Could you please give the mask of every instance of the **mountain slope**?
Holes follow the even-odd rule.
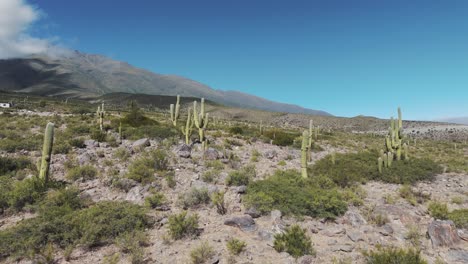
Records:
[[[263,98],[235,91],[226,91],[216,90],[198,82],[179,76],[158,74],[134,67],[127,63],[113,60],[103,56],[86,54],[75,51],[65,56],[58,58],[52,58],[45,56],[37,56],[21,59],[0,60],[0,90],[30,93],[38,95],[84,98],[95,98],[105,94],[118,92],[157,95],[179,95],[187,97],[203,97],[209,100],[226,105],[280,112],[301,113],[320,115],[331,115],[326,112],[308,109],[295,105],[274,102]]]
[[[437,120],[437,121],[450,123],[459,124],[468,125],[468,117],[456,117],[452,118],[449,118]]]

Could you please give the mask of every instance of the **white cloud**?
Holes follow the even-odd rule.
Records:
[[[0,0],[0,58],[11,58],[27,56],[31,54],[46,53],[59,49],[52,44],[50,40],[44,39],[36,38],[28,34],[28,31],[34,22],[40,19],[41,14],[40,10],[34,7],[23,0]]]

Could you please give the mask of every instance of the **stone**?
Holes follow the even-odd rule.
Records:
[[[344,224],[348,224],[354,227],[359,227],[367,224],[367,222],[362,215],[358,212],[354,210],[348,210],[343,217],[343,222]]]
[[[77,157],[78,163],[81,166],[88,164],[89,164],[92,159],[91,155],[87,152],[83,152],[85,153],[81,154]]]
[[[208,148],[204,153],[204,158],[207,160],[217,160],[220,156],[220,154],[216,149],[212,148]]]
[[[447,263],[468,263],[468,250],[459,249],[457,250],[452,250],[447,253],[446,257],[448,261]]]
[[[240,194],[244,194],[246,192],[247,188],[247,186],[243,185],[239,186],[238,186],[234,188],[235,192]]]
[[[249,215],[253,218],[257,218],[261,216],[260,212],[254,207],[252,207],[248,208],[245,212],[245,214]]]
[[[143,200],[142,189],[140,186],[136,186],[132,188],[131,188],[127,194],[125,200],[133,202],[138,204],[142,204]]]
[[[86,140],[85,139],[84,143],[87,148],[95,148],[99,146],[99,143],[97,141],[90,139]]]
[[[457,232],[460,238],[463,240],[468,242],[468,232],[467,230],[459,229],[458,228]]]
[[[315,257],[311,255],[305,255],[301,257],[300,257],[297,262],[299,264],[313,264],[315,261]]]
[[[192,149],[189,145],[184,144],[180,144],[176,149],[176,152],[179,157],[185,158],[189,158],[191,157],[191,153]]]
[[[150,142],[148,138],[143,138],[138,140],[134,142],[133,141],[132,147],[134,150],[137,149],[146,148],[144,147],[150,146]]]
[[[256,228],[255,222],[253,218],[249,215],[244,215],[242,216],[237,216],[226,219],[224,222],[225,225],[237,227],[239,228],[243,231],[254,231]]]
[[[266,158],[271,160],[272,159],[276,158],[277,156],[277,152],[274,150],[269,150],[264,153],[264,157],[266,157]]]
[[[332,251],[335,252],[341,251],[344,252],[352,252],[354,250],[354,246],[353,245],[345,244],[343,245],[337,245],[332,247]]]
[[[441,247],[452,247],[460,243],[461,239],[458,235],[457,230],[452,220],[435,220],[428,226],[428,230],[427,232],[431,240],[432,244],[434,248]]]
[[[271,210],[271,220],[274,222],[276,222],[281,219],[282,215],[281,211],[277,210],[273,210],[272,212]]]
[[[260,230],[257,234],[261,240],[268,241],[273,241],[274,235],[273,237],[273,233],[265,230]]]
[[[364,241],[364,239],[361,233],[357,231],[352,231],[354,232],[347,232],[348,239],[349,237],[351,241],[355,242]]]
[[[324,236],[332,237],[336,236],[340,236],[346,234],[346,232],[345,228],[340,227],[336,227],[334,228],[330,228],[325,230],[323,233]]]
[[[383,235],[386,236],[388,236],[394,233],[394,231],[391,225],[390,224],[386,224],[380,228],[378,232]]]

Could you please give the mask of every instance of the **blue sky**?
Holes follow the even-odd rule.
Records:
[[[32,35],[47,38],[58,37],[58,42],[69,48],[91,53],[102,54],[155,72],[181,75],[204,83],[216,89],[243,91],[274,100],[327,111],[338,116],[370,115],[385,118],[396,114],[396,109],[400,104],[405,118],[426,120],[456,116],[468,116],[468,1],[460,0],[442,1],[420,0],[404,1],[337,1],[333,0],[313,1],[257,1],[251,0],[223,1],[219,0],[155,1],[135,0],[131,1],[87,0],[72,1],[54,0],[31,0],[26,2],[39,8],[43,15],[30,29]]]

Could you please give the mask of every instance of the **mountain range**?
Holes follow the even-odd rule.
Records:
[[[330,116],[328,112],[304,108],[297,105],[275,102],[257,96],[235,91],[229,91],[217,90],[196,81],[175,75],[168,75],[155,73],[132,66],[128,63],[114,60],[104,56],[83,53],[75,51],[58,57],[53,57],[45,55],[36,55],[24,58],[0,60],[0,90],[11,92],[31,93],[36,95],[64,97],[86,99],[96,99],[103,95],[113,93],[129,93],[155,95],[166,95],[173,96],[178,94],[185,97],[202,97],[217,103],[229,106],[257,109],[277,112],[302,113],[316,115]]]

